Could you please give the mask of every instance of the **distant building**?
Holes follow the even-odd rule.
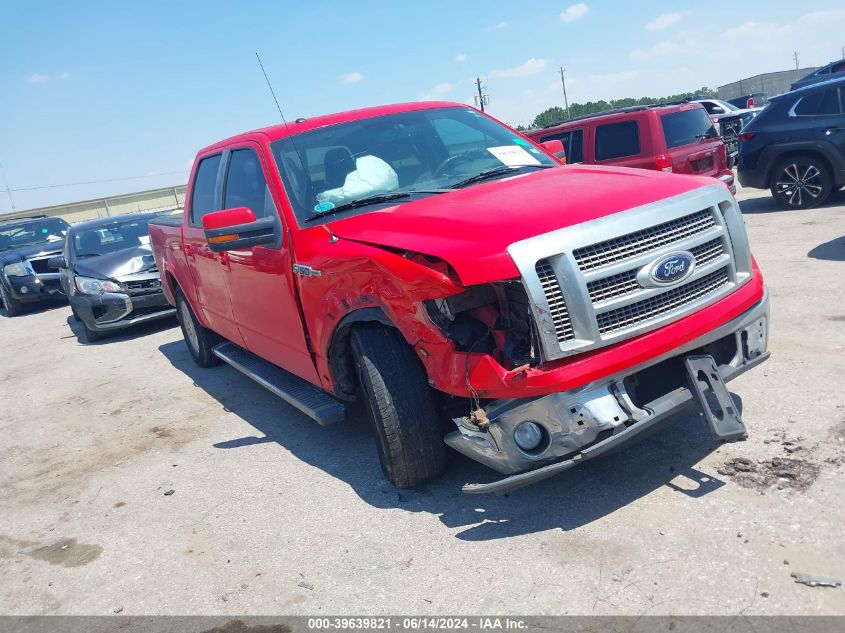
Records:
[[[718,98],[723,99],[732,99],[755,93],[764,93],[769,97],[788,92],[792,83],[814,71],[820,67],[809,67],[801,69],[795,69],[761,74],[718,87]]]
[[[185,200],[186,184],[173,187],[169,187],[63,204],[0,214],[0,221],[36,215],[56,216],[61,217],[71,223],[86,220],[141,211],[164,211],[182,208]]]

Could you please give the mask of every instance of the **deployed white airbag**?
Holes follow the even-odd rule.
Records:
[[[343,186],[317,193],[317,200],[321,203],[341,204],[348,201],[365,197],[370,195],[395,191],[399,186],[397,174],[390,165],[376,156],[368,155],[356,159],[356,170],[347,174]]]

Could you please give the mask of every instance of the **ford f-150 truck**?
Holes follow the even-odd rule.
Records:
[[[740,209],[726,186],[709,178],[613,167],[564,165],[552,156],[559,147],[539,146],[492,118],[463,104],[429,102],[379,107],[307,119],[241,134],[199,151],[190,178],[183,217],[151,220],[150,234],[165,293],[177,312],[190,355],[203,368],[224,360],[322,424],[339,422],[357,401],[372,424],[384,476],[397,487],[419,486],[443,471],[447,445],[507,476],[497,481],[464,485],[466,493],[505,492],[552,475],[636,440],[693,402],[699,406],[717,438],[745,438],[745,427],[725,383],[767,359],[768,299],[761,274],[751,254]]]

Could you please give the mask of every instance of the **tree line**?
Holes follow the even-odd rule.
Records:
[[[583,103],[573,103],[569,105],[569,116],[564,108],[559,106],[551,107],[537,115],[534,119],[530,127],[537,128],[563,122],[569,119],[585,115],[598,113],[609,110],[634,106],[677,101],[695,96],[717,97],[717,91],[707,87],[702,87],[694,92],[682,93],[659,98],[648,97],[615,99],[608,101],[602,100]],[[530,129],[520,125],[515,128],[521,131]]]

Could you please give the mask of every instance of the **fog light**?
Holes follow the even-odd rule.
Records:
[[[19,289],[22,294],[26,294],[29,292],[29,288],[26,286],[21,286],[20,289]]]
[[[520,424],[514,431],[514,439],[519,448],[525,451],[531,451],[537,448],[543,440],[543,432],[541,427],[534,422],[528,421]]]

